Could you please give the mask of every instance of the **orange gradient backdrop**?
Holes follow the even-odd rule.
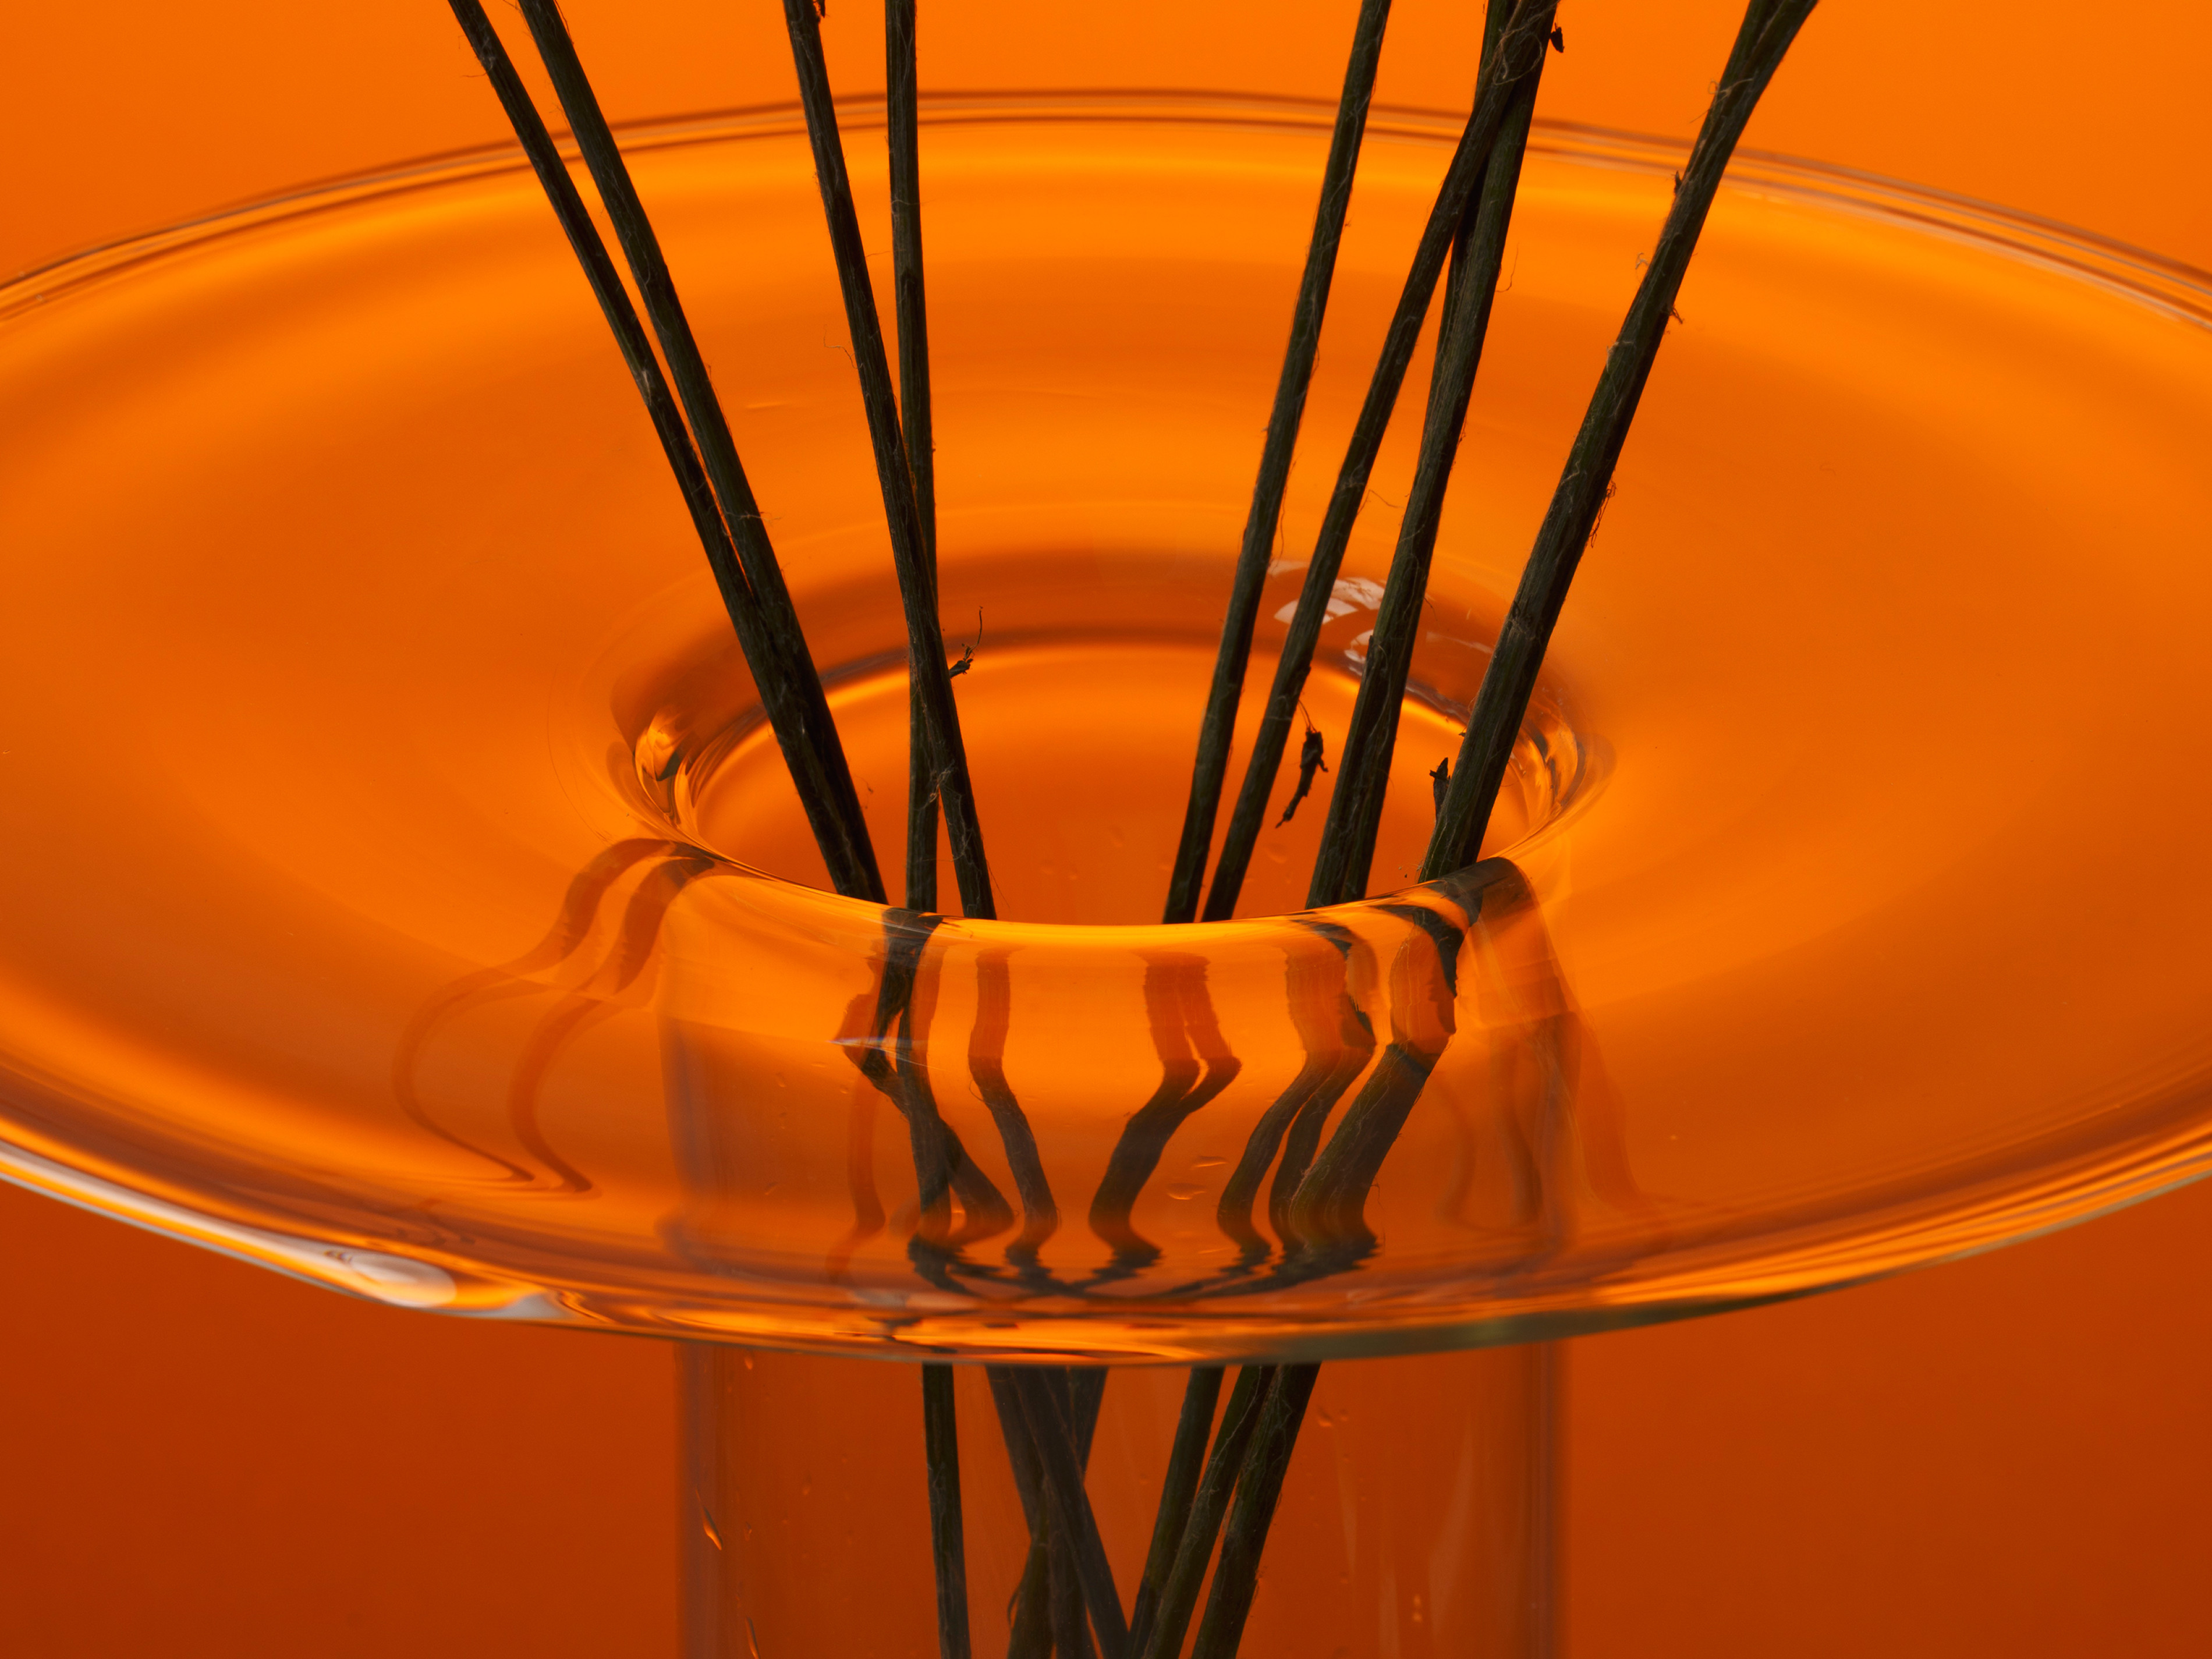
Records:
[[[0,1651],[43,1655],[594,1656],[674,1650],[672,1366],[657,1344],[444,1322],[355,1304],[1,1188]],[[2212,1393],[2211,1194],[2188,1193],[1997,1255],[1827,1299],[1571,1346],[1567,1632],[1574,1659],[1728,1654],[2198,1653],[2212,1638],[2201,1572],[2212,1551],[2212,1433],[2200,1405]],[[497,110],[439,0],[337,8],[218,0],[188,8],[122,4],[14,9],[0,57],[0,273],[297,184],[501,139]],[[1966,0],[1939,9],[1890,0],[1827,0],[1745,142],[1993,200],[2211,267],[2212,11],[2177,0],[2102,14],[2053,0]],[[1352,0],[1009,5],[922,0],[926,88],[1163,87],[1334,94]],[[792,97],[778,9],[770,0],[575,0],[567,13],[616,115],[643,119]],[[1567,54],[1547,73],[1548,118],[1686,137],[1727,46],[1734,0],[1566,0]],[[1480,7],[1401,0],[1379,97],[1431,107],[1464,102]],[[880,86],[880,32],[863,0],[836,0],[827,26],[841,91]]]

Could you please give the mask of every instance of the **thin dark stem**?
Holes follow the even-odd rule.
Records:
[[[1068,1409],[1073,1420],[1078,1462],[1086,1476],[1108,1371],[1101,1366],[1066,1370]],[[1092,1659],[1096,1650],[1082,1618],[1083,1598],[1071,1547],[1057,1559],[1054,1593],[1055,1613],[1061,1601],[1071,1603],[1075,1614],[1073,1640],[1061,1650],[1079,1659]]]
[[[1264,755],[1271,738],[1264,726],[1218,874],[1207,917],[1218,920],[1231,913],[1289,729],[1288,713],[1295,708],[1344,546],[1437,279],[1437,269],[1449,252],[1452,270],[1439,335],[1452,333],[1474,212],[1468,201],[1477,178],[1492,168],[1486,152],[1511,114],[1500,107],[1498,38],[1504,9],[1492,7],[1476,105],[1422,241],[1346,465],[1279,670],[1269,710],[1281,712],[1271,756]],[[1171,1655],[1179,1650],[1243,1449],[1243,1439],[1256,1419],[1253,1393],[1261,1374],[1248,1369],[1241,1376],[1201,1491],[1197,1465],[1220,1383],[1218,1372],[1194,1368],[1188,1384],[1137,1608],[1137,1638],[1142,1652]],[[1266,490],[1267,533],[1255,548],[1250,523],[1210,707],[1167,920],[1187,920],[1195,895],[1183,884],[1187,862],[1194,847],[1201,865],[1216,799],[1253,619],[1237,610],[1249,579],[1255,612],[1294,430],[1284,429],[1285,394],[1280,389],[1254,512],[1257,520]],[[1360,61],[1364,37],[1356,46],[1331,155],[1330,184],[1348,191],[1355,137],[1346,145],[1346,105],[1367,91],[1358,77],[1372,75],[1372,61]],[[1309,317],[1304,292],[1283,380],[1287,388],[1302,348],[1301,374],[1309,374],[1327,278],[1324,270]],[[1341,198],[1334,198],[1337,215],[1331,224],[1332,193],[1328,184],[1308,269],[1310,290],[1326,227],[1331,258],[1341,224]],[[1529,31],[1549,30],[1549,7],[1531,16],[1524,6],[1514,20]],[[1362,13],[1362,31],[1373,25],[1378,44],[1382,21],[1379,7]],[[1235,643],[1232,689],[1224,699],[1224,666],[1231,666],[1232,630],[1242,629]],[[1447,378],[1441,362],[1430,403],[1434,407]],[[1540,64],[1540,33],[1529,56]],[[1209,779],[1206,767],[1214,753],[1216,769]],[[1154,1618],[1159,1618],[1158,1640],[1152,1639]],[[1203,811],[1202,830],[1193,822]],[[1301,338],[1299,324],[1312,331]]]
[[[1468,258],[1479,210],[1486,192],[1486,186],[1479,187],[1476,197],[1462,216],[1453,241],[1444,279],[1444,299],[1439,315],[1428,404],[1424,428],[1425,437],[1447,387],[1447,354],[1444,343],[1452,337],[1465,279]],[[1497,143],[1504,143],[1513,122],[1510,112]],[[1485,180],[1492,176],[1492,164],[1486,164]]]
[[[1075,1424],[1078,1454],[1083,1468],[1087,1472],[1109,1372],[1105,1366],[1067,1367],[1073,1419]]]
[[[1434,382],[1413,485],[1349,726],[1308,898],[1316,908],[1358,898],[1365,893],[1382,817],[1391,762],[1449,480],[1456,458],[1491,314],[1540,75],[1540,66],[1521,82],[1489,161],[1456,285],[1448,295],[1440,333]]]
[[[1318,1376],[1318,1364],[1300,1364],[1279,1367],[1239,1475],[1235,1505],[1222,1538],[1221,1556],[1190,1659],[1235,1659],[1256,1589],[1259,1564],[1300,1427]]]
[[[1480,689],[1420,874],[1425,881],[1464,866],[1476,856],[1551,636],[1581,557],[1611,490],[1613,475],[1705,219],[1741,131],[1817,0],[1753,0],[1680,180],[1655,252],[1605,366],[1532,550]]]
[[[1191,921],[1197,915],[1258,611],[1276,538],[1282,503],[1312,374],[1391,2],[1363,0],[1340,100],[1315,222],[1222,631],[1164,919],[1170,924]]]
[[[1006,1659],[1043,1659],[1052,1649],[1050,1545],[1048,1536],[1034,1538],[1015,1596]]]
[[[1171,1567],[1159,1593],[1154,1619],[1139,1659],[1173,1659],[1179,1654],[1204,1581],[1213,1546],[1252,1438],[1273,1388],[1277,1367],[1249,1364],[1239,1370],[1177,1544]]]
[[[1046,1497],[1047,1474],[1024,1405],[1024,1391],[1041,1378],[1073,1425],[1079,1473],[1087,1468],[1107,1376],[1104,1368],[1020,1368],[992,1366],[988,1374],[1014,1477],[1031,1536],[1031,1545],[1013,1605],[1007,1659],[1040,1659],[1055,1644],[1053,1622],[1065,1588],[1075,1587],[1079,1606],[1081,1592],[1073,1556],[1056,1566],[1055,1505]]]
[[[930,394],[920,205],[915,0],[885,0],[887,112],[899,362],[899,400],[902,434],[911,471],[921,535],[921,560],[935,609],[936,571]],[[952,1373],[948,1366],[924,1365],[926,1453],[941,1659],[968,1659],[971,1647],[957,1420],[952,1406]],[[926,913],[936,908],[939,817],[933,759],[924,735],[928,726],[917,670],[910,663],[909,775],[905,907]]]
[[[727,427],[661,250],[576,52],[552,0],[526,0],[525,15],[622,244],[703,453],[703,467],[726,523],[736,527],[747,584],[758,616],[754,631],[768,634],[781,665],[755,669],[766,702],[775,698],[777,685],[795,678],[811,690],[801,723],[836,749],[835,726]],[[966,1659],[970,1649],[956,1424],[949,1368],[927,1365],[923,1371],[925,1439],[942,1659]],[[839,890],[880,902],[884,896],[840,748],[835,772],[849,799],[846,834],[835,842],[817,831]],[[934,908],[933,855],[927,892],[916,908]],[[626,353],[634,360],[652,363],[647,349]],[[641,385],[659,382],[654,364]]]
[[[1093,1659],[1095,1650],[1085,1620],[1080,1571],[1069,1533],[1055,1511],[1048,1519],[1048,1547],[1051,1572],[1048,1585],[1048,1614],[1055,1659]]]
[[[899,353],[899,408],[925,557],[933,562],[936,540],[933,441],[921,204],[915,0],[886,0],[887,118],[896,309]]]
[[[1194,1366],[1191,1370],[1156,1514],[1155,1527],[1132,1614],[1130,1652],[1139,1656],[1146,1651],[1158,1604],[1176,1557],[1205,1464],[1206,1449],[1224,1377],[1222,1366]]]
[[[496,94],[580,264],[647,409],[682,494],[833,883],[842,894],[881,901],[883,895],[857,794],[818,680],[787,601],[781,617],[767,615],[766,591],[757,587],[739,551],[747,548],[764,574],[775,574],[775,556],[757,519],[728,520],[647,336],[556,145],[532,104],[507,52],[477,0],[452,0],[452,9]]]
[[[952,1367],[927,1363],[921,1367],[925,1449],[932,1528],[933,1557],[936,1579],[939,1650],[942,1659],[969,1659],[970,1643],[963,1515]]]
[[[778,702],[787,702],[791,741],[777,730],[836,890],[881,903],[886,898],[855,791],[819,680],[762,518],[661,248],[554,1],[523,0],[523,13],[604,204],[668,365],[668,372],[755,602],[764,656],[750,660],[772,721]]]
[[[1491,8],[1475,106],[1425,231],[1352,441],[1279,667],[1269,707],[1275,730],[1264,722],[1206,912],[1210,920],[1231,914],[1264,811],[1346,544],[1442,265],[1449,257],[1452,273],[1439,325],[1440,340],[1456,336],[1477,212],[1470,200],[1478,179],[1500,171],[1490,157],[1500,129],[1512,130],[1530,94],[1504,74],[1499,40],[1506,14],[1503,3]],[[1170,1656],[1179,1651],[1229,1496],[1258,1413],[1262,1374],[1249,1368],[1240,1377],[1202,1485],[1195,1467],[1220,1381],[1194,1370],[1188,1384],[1138,1606],[1138,1637],[1141,1653]],[[1234,710],[1233,693],[1225,713],[1218,705],[1224,677],[1217,668],[1217,706],[1210,706],[1192,805],[1208,813],[1202,836],[1186,819],[1184,854],[1196,840],[1200,858],[1212,827],[1212,797],[1200,800],[1208,741],[1225,746]],[[1510,21],[1525,33],[1519,58],[1531,79],[1540,65],[1552,8],[1522,5]],[[1430,428],[1435,428],[1457,370],[1441,350],[1431,395]],[[1239,581],[1254,571],[1254,590],[1266,568],[1264,544],[1255,556],[1249,526]],[[1241,691],[1242,653],[1249,649],[1250,620],[1237,617],[1233,604],[1231,625],[1244,627],[1236,668]],[[1174,907],[1185,897],[1180,863],[1168,920],[1185,919]],[[1483,321],[1486,325],[1488,283],[1484,283]],[[1279,508],[1279,480],[1270,509]],[[1339,139],[1346,125],[1340,110]],[[1224,629],[1224,658],[1231,647]],[[1271,447],[1279,433],[1271,426]]]
[[[1424,230],[1336,483],[1282,652],[1204,911],[1206,920],[1224,920],[1232,913],[1260,832],[1346,548],[1364,497],[1370,477],[1449,249],[1521,81],[1534,70],[1547,46],[1558,0],[1516,0],[1492,63],[1482,75],[1474,107]]]
[[[1472,861],[1575,564],[1591,532],[1686,270],[1727,161],[1753,109],[1817,0],[1752,0],[1644,280],[1609,357],[1484,681],[1424,869],[1424,879],[1437,879]],[[1256,1588],[1259,1560],[1318,1367],[1284,1366],[1239,1472],[1236,1500],[1192,1659],[1234,1659]],[[1356,1253],[1366,1247],[1358,1209],[1427,1078],[1434,1054],[1395,1040],[1373,1079],[1299,1188],[1291,1206],[1295,1231],[1337,1237]],[[1411,916],[1435,942],[1443,984],[1451,986],[1460,932],[1426,913]],[[1480,220],[1468,262],[1471,280],[1483,233]],[[1439,372],[1438,392],[1459,395],[1449,375]],[[1454,327],[1473,330],[1464,303]],[[1333,812],[1330,840],[1347,832]]]
[[[1049,1507],[1042,1494],[1042,1478],[1036,1445],[1023,1408],[1017,1368],[996,1365],[987,1368],[987,1376],[1031,1544],[1017,1595],[1007,1659],[1041,1659],[1053,1644],[1048,1611],[1052,1582]]]
[[[1440,1030],[1425,1034],[1394,1023],[1393,1040],[1384,1048],[1326,1146],[1301,1179],[1287,1206],[1285,1232],[1309,1265],[1356,1261],[1374,1246],[1376,1237],[1364,1223],[1364,1209],[1382,1166],[1441,1055],[1450,1033]],[[1465,928],[1423,902],[1413,902],[1376,907],[1413,925],[1418,936],[1407,939],[1392,969],[1394,981],[1409,988],[1425,981],[1433,1000],[1447,1007],[1458,999],[1457,962],[1465,941]]]
[[[955,1252],[950,1235],[951,1200],[957,1196],[971,1224],[994,1230],[1012,1221],[1012,1209],[937,1109],[926,1060],[927,1041],[926,1012],[918,1030],[915,994],[930,938],[944,919],[937,915],[887,908],[881,916],[885,945],[873,1014],[866,1027],[866,1045],[847,1052],[855,1054],[861,1074],[889,1099],[908,1123],[917,1186],[917,1224],[908,1250],[916,1265],[944,1289],[953,1289],[947,1273]],[[896,1028],[896,1041],[884,1042]]]
[[[1065,1530],[1085,1604],[1103,1659],[1123,1659],[1128,1649],[1128,1628],[1097,1525],[1083,1488],[1083,1459],[1079,1450],[1074,1405],[1063,1377],[1041,1369],[1018,1370],[1013,1378],[1016,1397],[1031,1436],[1042,1492],[1054,1527]]]
[[[901,430],[914,488],[924,567],[931,579],[933,610],[936,604],[936,514],[932,402],[920,191],[915,0],[885,0],[887,124]],[[934,763],[921,735],[929,728],[918,670],[910,665],[909,796],[906,853],[906,906],[921,911],[936,908],[939,812]]]
[[[847,315],[908,631],[909,659],[934,767],[963,910],[972,919],[995,915],[985,853],[936,605],[936,593],[886,351],[848,174],[813,0],[784,0],[787,29]]]

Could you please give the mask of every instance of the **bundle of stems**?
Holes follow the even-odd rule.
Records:
[[[1431,882],[1474,863],[1574,572],[1612,490],[1613,472],[1723,173],[1752,112],[1818,0],[1750,0],[1652,256],[1601,372],[1474,702],[1455,769],[1441,769],[1437,819],[1420,874]],[[1415,477],[1340,761],[1308,902],[1317,907],[1364,896],[1442,507],[1487,326],[1541,59],[1526,53],[1534,31],[1550,34],[1553,5],[1520,0],[1500,25],[1504,0],[1493,0],[1472,137],[1493,96],[1510,104],[1486,147],[1480,198],[1455,249]],[[1224,1510],[1228,1517],[1193,1659],[1224,1659],[1236,1652],[1255,1589],[1260,1556],[1318,1370],[1315,1364],[1244,1367],[1198,1482],[1192,1482],[1221,1376],[1193,1371],[1139,1602],[1146,1659],[1177,1656]],[[1439,219],[1466,202],[1449,173],[1316,550],[1206,912],[1210,919],[1231,915],[1349,530],[1402,370],[1395,336],[1419,284],[1423,308],[1433,282]],[[1340,1124],[1329,1151],[1358,1143],[1373,1085]],[[1301,1182],[1291,1209],[1328,1179],[1325,1151]],[[1363,1160],[1371,1168],[1395,1134],[1394,1125]],[[1224,653],[1249,646],[1224,636]]]
[[[1179,923],[1234,914],[1347,545],[1440,279],[1445,289],[1413,481],[1340,758],[1308,900],[1316,908],[1364,896],[1443,507],[1482,356],[1547,48],[1565,49],[1553,0],[1491,0],[1474,105],[1416,248],[1312,553],[1209,889],[1205,878],[1256,619],[1316,357],[1389,16],[1390,0],[1362,0],[1286,348],[1234,575],[1163,919]],[[911,727],[904,905],[890,912],[867,1072],[908,1120],[924,1215],[941,1214],[956,1192],[969,1212],[1006,1208],[936,1112],[908,1007],[919,954],[936,924],[939,811],[965,915],[994,915],[988,866],[938,611],[935,485],[920,183],[915,0],[885,0],[887,103],[897,366],[895,381],[866,264],[813,0],[783,0],[788,35],[847,317],[908,633]],[[555,0],[520,0],[520,9],[636,289],[634,304],[560,150],[478,0],[449,0],[573,248],[647,409],[836,891],[881,904],[884,888],[821,680],[668,264]],[[990,1388],[1033,1542],[1012,1613],[1008,1659],[1176,1659],[1212,1568],[1193,1659],[1230,1659],[1241,1643],[1267,1533],[1319,1368],[1288,1363],[1243,1366],[1224,1406],[1222,1368],[1194,1367],[1178,1421],[1143,1576],[1126,1614],[1083,1483],[1106,1376],[1064,1367],[991,1367]],[[1456,763],[1438,768],[1437,818],[1420,874],[1431,882],[1474,863],[1580,555],[1589,542],[1696,242],[1738,137],[1816,0],[1751,0],[1664,225],[1579,429],[1475,700]],[[1280,1173],[1293,1218],[1363,1196],[1427,1073],[1392,1077],[1379,1061],[1326,1146]],[[957,1441],[950,1367],[920,1368],[941,1656],[967,1659],[970,1650]],[[991,1101],[1032,1226],[1057,1216],[1018,1103],[1000,1086]],[[1462,931],[1420,909],[1449,980]],[[1356,1078],[1346,1072],[1318,1103],[1323,1118]],[[1277,1147],[1256,1139],[1244,1162],[1263,1170]],[[940,1243],[916,1234],[916,1266]]]
[[[757,503],[658,240],[555,1],[523,0],[522,12],[653,328],[649,339],[557,145],[478,0],[450,0],[453,12],[492,85],[572,246],[653,421],[836,890],[881,904],[884,890],[839,736]],[[939,802],[943,805],[963,908],[971,917],[993,915],[989,876],[937,613],[925,303],[921,283],[912,0],[891,0],[887,10],[899,313],[906,422],[893,393],[811,6],[799,0],[786,11],[834,247],[837,254],[908,632],[914,732],[907,908],[935,910]],[[949,1370],[923,1368],[923,1409],[942,1649],[949,1657],[969,1650],[957,1441]],[[927,1190],[922,1101],[903,1102],[917,1129],[917,1178]],[[1055,1461],[1048,1473],[1056,1492],[1069,1472]]]

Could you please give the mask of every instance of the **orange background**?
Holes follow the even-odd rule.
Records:
[[[0,1368],[0,1650],[46,1655],[606,1655],[673,1650],[672,1368],[658,1345],[441,1321],[357,1304],[0,1189],[0,1297],[9,1333]],[[1722,1654],[2198,1653],[2212,1638],[2203,1564],[2211,1559],[2212,1304],[2198,1287],[2212,1233],[2211,1191],[2185,1194],[2000,1255],[1819,1301],[1572,1345],[1568,1638],[1575,1659]],[[502,138],[497,110],[437,0],[341,8],[209,0],[194,6],[14,7],[0,54],[0,271],[310,180]],[[2212,267],[2211,13],[2179,0],[2102,13],[2072,3],[1829,0],[1808,27],[1745,142],[1994,200]],[[1334,95],[1351,0],[992,6],[924,0],[922,77],[933,88],[1179,87]],[[768,0],[575,0],[568,14],[616,115],[629,119],[789,100],[779,9]],[[1546,75],[1548,118],[1686,137],[1727,46],[1732,0],[1566,0],[1567,52]],[[1465,100],[1478,6],[1401,0],[1379,97],[1434,107]],[[841,91],[879,87],[880,35],[863,0],[837,0],[827,27]]]

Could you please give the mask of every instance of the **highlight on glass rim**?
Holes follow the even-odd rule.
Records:
[[[2212,878],[2197,851],[2211,726],[2211,276],[2048,217],[1742,143],[1757,111],[1855,26],[1811,0],[1734,0],[1679,140],[1553,118],[1544,88],[1630,20],[1550,0],[1487,0],[1455,24],[1415,0],[1301,5],[1282,27],[1327,49],[1334,95],[1091,69],[1006,81],[966,5],[748,0],[747,101],[635,120],[624,77],[692,50],[671,19],[543,0],[447,0],[440,64],[502,136],[107,240],[0,285],[0,541],[15,575],[0,749],[0,1176],[19,1188],[398,1310],[650,1339],[673,1360],[675,1553],[665,1626],[689,1659],[1565,1656],[1567,1340],[1778,1304],[1982,1254],[2188,1184],[2212,1156]],[[1452,39],[1454,106],[1395,101],[1393,74]],[[1133,11],[1127,63],[1200,50]]]

